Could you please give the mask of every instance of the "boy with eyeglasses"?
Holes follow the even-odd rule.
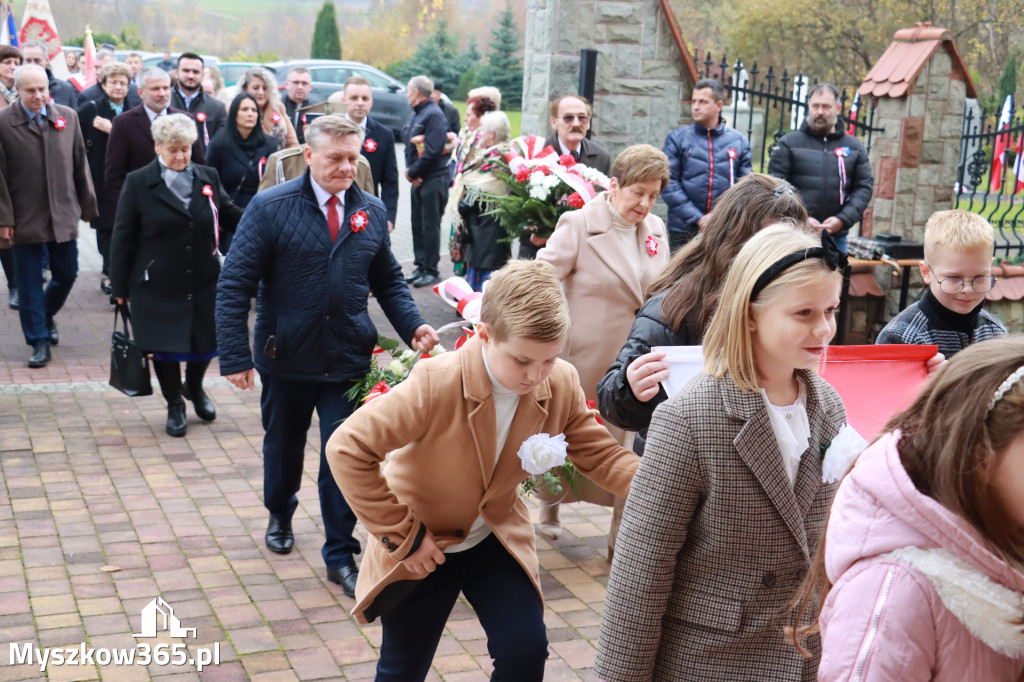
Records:
[[[936,344],[940,353],[948,359],[970,344],[1008,334],[1005,324],[982,308],[987,292],[991,290],[997,278],[992,275],[993,229],[988,221],[976,214],[960,210],[938,211],[929,218],[925,231],[924,259],[920,263],[921,274],[928,287],[920,300],[906,308],[885,326],[875,342],[879,344]]]

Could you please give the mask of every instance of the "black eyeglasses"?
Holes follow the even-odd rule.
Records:
[[[959,277],[949,277],[941,279],[936,279],[941,292],[948,295],[954,295],[960,293],[969,282],[971,290],[975,293],[988,293],[993,287],[998,278],[992,275],[964,279]]]
[[[586,124],[590,117],[586,114],[567,114],[563,115],[562,119],[565,124],[571,124],[577,120],[582,124]]]

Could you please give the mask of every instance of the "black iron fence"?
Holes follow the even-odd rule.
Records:
[[[780,75],[771,64],[765,73],[761,71],[756,61],[748,68],[740,58],[731,66],[725,56],[716,64],[709,51],[703,61],[697,52],[693,55],[700,74],[706,78],[716,78],[723,84],[729,97],[729,102],[723,110],[732,127],[746,134],[751,144],[753,167],[764,173],[771,153],[782,136],[800,126],[807,115],[807,94],[818,82],[817,77],[812,80],[802,73],[791,75],[784,67]],[[840,88],[841,123],[864,142],[870,153],[873,133],[883,131],[874,127],[875,100],[860,101],[852,117],[850,110],[854,103],[847,88]]]
[[[957,171],[957,182],[954,188],[954,207],[980,214],[992,224],[995,230],[995,256],[1019,262],[1024,256],[1024,241],[1020,232],[1024,229],[1024,109],[1017,109],[1009,119],[1009,125],[1000,125],[998,117],[986,115],[969,102],[965,110],[962,132],[960,161]]]

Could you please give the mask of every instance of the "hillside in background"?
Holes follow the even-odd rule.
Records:
[[[49,0],[62,39],[81,37],[87,24],[96,32],[119,35],[122,29],[142,37],[143,49],[180,51],[190,50],[219,55],[224,59],[261,56],[265,58],[308,58],[314,22],[323,0],[202,0],[190,3],[176,0]],[[482,44],[489,36],[488,22],[505,7],[506,0],[335,0],[343,44],[343,56],[384,66],[406,58],[438,19],[448,19],[454,32],[466,43],[472,35]],[[14,0],[14,12],[19,22],[24,10],[25,0]],[[511,2],[512,6],[522,5],[517,14],[524,16],[525,3]]]

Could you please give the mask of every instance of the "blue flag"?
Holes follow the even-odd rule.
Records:
[[[7,18],[7,30],[11,46],[18,47],[19,44],[18,39],[18,34],[13,13],[12,3],[8,1],[6,10]]]

